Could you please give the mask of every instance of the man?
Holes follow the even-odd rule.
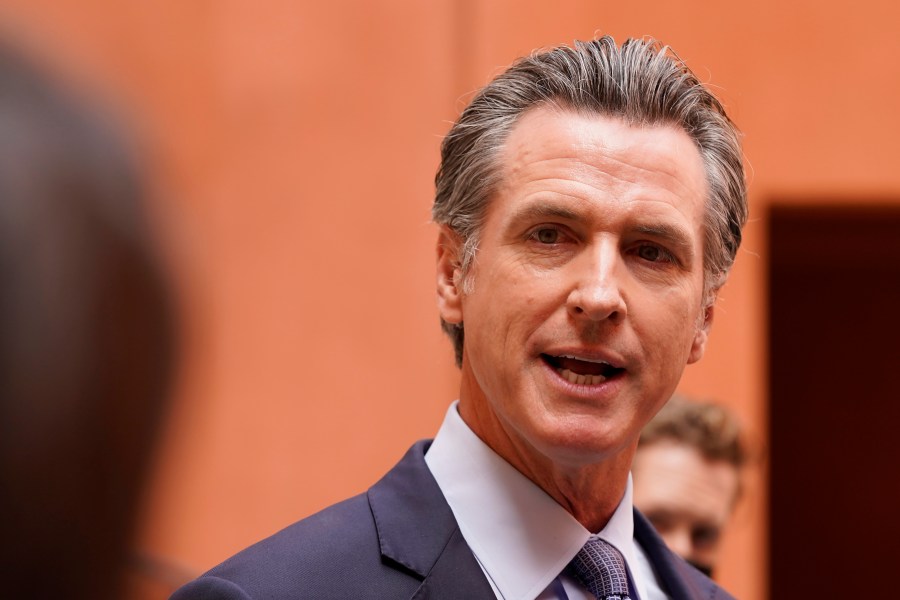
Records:
[[[652,41],[631,40],[620,47],[606,37],[522,59],[484,88],[467,107],[443,143],[433,215],[440,228],[437,253],[438,304],[444,328],[453,339],[462,376],[460,393],[433,443],[420,442],[368,493],[331,507],[250,548],[175,594],[177,600],[207,598],[665,598],[729,598],[725,592],[668,551],[643,517],[632,512],[629,469],[641,429],[673,393],[685,365],[701,358],[712,319],[714,299],[732,264],[747,213],[739,136],[718,102],[676,58]]]
[[[692,402],[676,396],[667,403],[642,432],[632,468],[634,476],[634,505],[646,516],[669,547],[710,577],[718,561],[722,531],[730,518],[741,491],[741,471],[747,459],[747,452],[741,440],[739,423],[732,413],[722,406],[710,403]]]

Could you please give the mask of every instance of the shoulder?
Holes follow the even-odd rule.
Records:
[[[209,573],[232,579],[243,573],[252,572],[256,574],[277,575],[279,571],[289,568],[296,569],[299,564],[312,563],[333,563],[352,554],[365,554],[368,550],[377,554],[378,548],[368,504],[365,495],[359,495],[334,505],[287,527],[275,534],[252,545],[213,569]]]
[[[451,512],[425,464],[423,457],[430,441],[425,440],[414,445],[397,465],[367,492],[338,503],[292,525],[240,552],[176,592],[171,600],[211,600],[369,598],[395,598],[412,596],[443,552],[454,531],[458,531]]]
[[[396,585],[409,584],[408,578],[382,565],[377,534],[366,495],[362,494],[341,502],[290,526],[240,552],[176,592],[171,600],[246,600],[260,598],[272,599],[374,597],[371,586],[387,579],[396,579],[392,589],[396,592]]]

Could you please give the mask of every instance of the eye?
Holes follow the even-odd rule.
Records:
[[[558,229],[547,227],[543,227],[534,231],[531,237],[540,243],[545,244],[555,244],[560,241],[561,235]]]
[[[675,528],[675,521],[669,514],[652,512],[645,515],[654,527],[659,533],[666,533]]]
[[[658,262],[662,257],[662,253],[661,249],[655,246],[648,245],[640,246],[637,251],[638,256],[643,259],[652,262]]]
[[[635,253],[640,259],[653,263],[669,263],[676,262],[672,254],[663,248],[657,245],[645,243],[636,248]]]
[[[720,530],[713,526],[696,526],[692,532],[692,540],[694,545],[698,547],[710,547],[716,544],[720,536]]]

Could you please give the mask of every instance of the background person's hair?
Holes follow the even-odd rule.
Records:
[[[740,470],[748,462],[748,453],[742,434],[740,423],[734,414],[724,406],[712,402],[692,401],[676,395],[651,420],[642,431],[639,443],[639,448],[664,440],[669,440],[694,448],[709,461],[723,461]]]
[[[124,145],[100,115],[50,79],[15,50],[0,41],[0,365],[0,577],[5,598],[111,599],[120,597],[117,585],[128,557],[136,509],[170,381],[174,344],[171,304],[141,212],[142,188]]]
[[[449,226],[461,239],[460,269],[464,291],[471,283],[466,275],[475,257],[488,203],[503,175],[498,156],[513,126],[524,112],[539,105],[552,105],[562,109],[621,118],[631,125],[673,125],[682,128],[693,140],[701,154],[706,171],[709,197],[706,203],[706,235],[704,243],[705,304],[711,304],[731,268],[742,237],[741,230],[747,218],[746,188],[739,133],[719,102],[670,49],[656,41],[629,39],[619,48],[610,36],[587,42],[576,42],[573,48],[563,46],[520,59],[478,93],[443,140],[441,164],[435,178],[436,194],[432,212],[434,222]],[[442,322],[442,326],[454,342],[457,365],[461,365],[465,325]]]

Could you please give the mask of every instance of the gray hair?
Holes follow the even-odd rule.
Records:
[[[587,42],[576,42],[574,48],[563,46],[521,58],[481,90],[463,112],[442,143],[441,164],[435,177],[436,193],[431,215],[436,223],[449,226],[463,241],[459,262],[464,292],[468,284],[467,274],[475,256],[488,203],[500,182],[502,168],[497,157],[518,118],[529,109],[546,104],[579,112],[620,118],[630,125],[675,125],[685,130],[697,146],[705,166],[709,195],[706,209],[704,255],[704,305],[711,305],[719,288],[724,284],[737,252],[748,213],[740,135],[721,104],[671,49],[652,39],[628,39],[619,48],[610,36]],[[462,364],[463,324],[441,323],[454,343],[457,366]]]

